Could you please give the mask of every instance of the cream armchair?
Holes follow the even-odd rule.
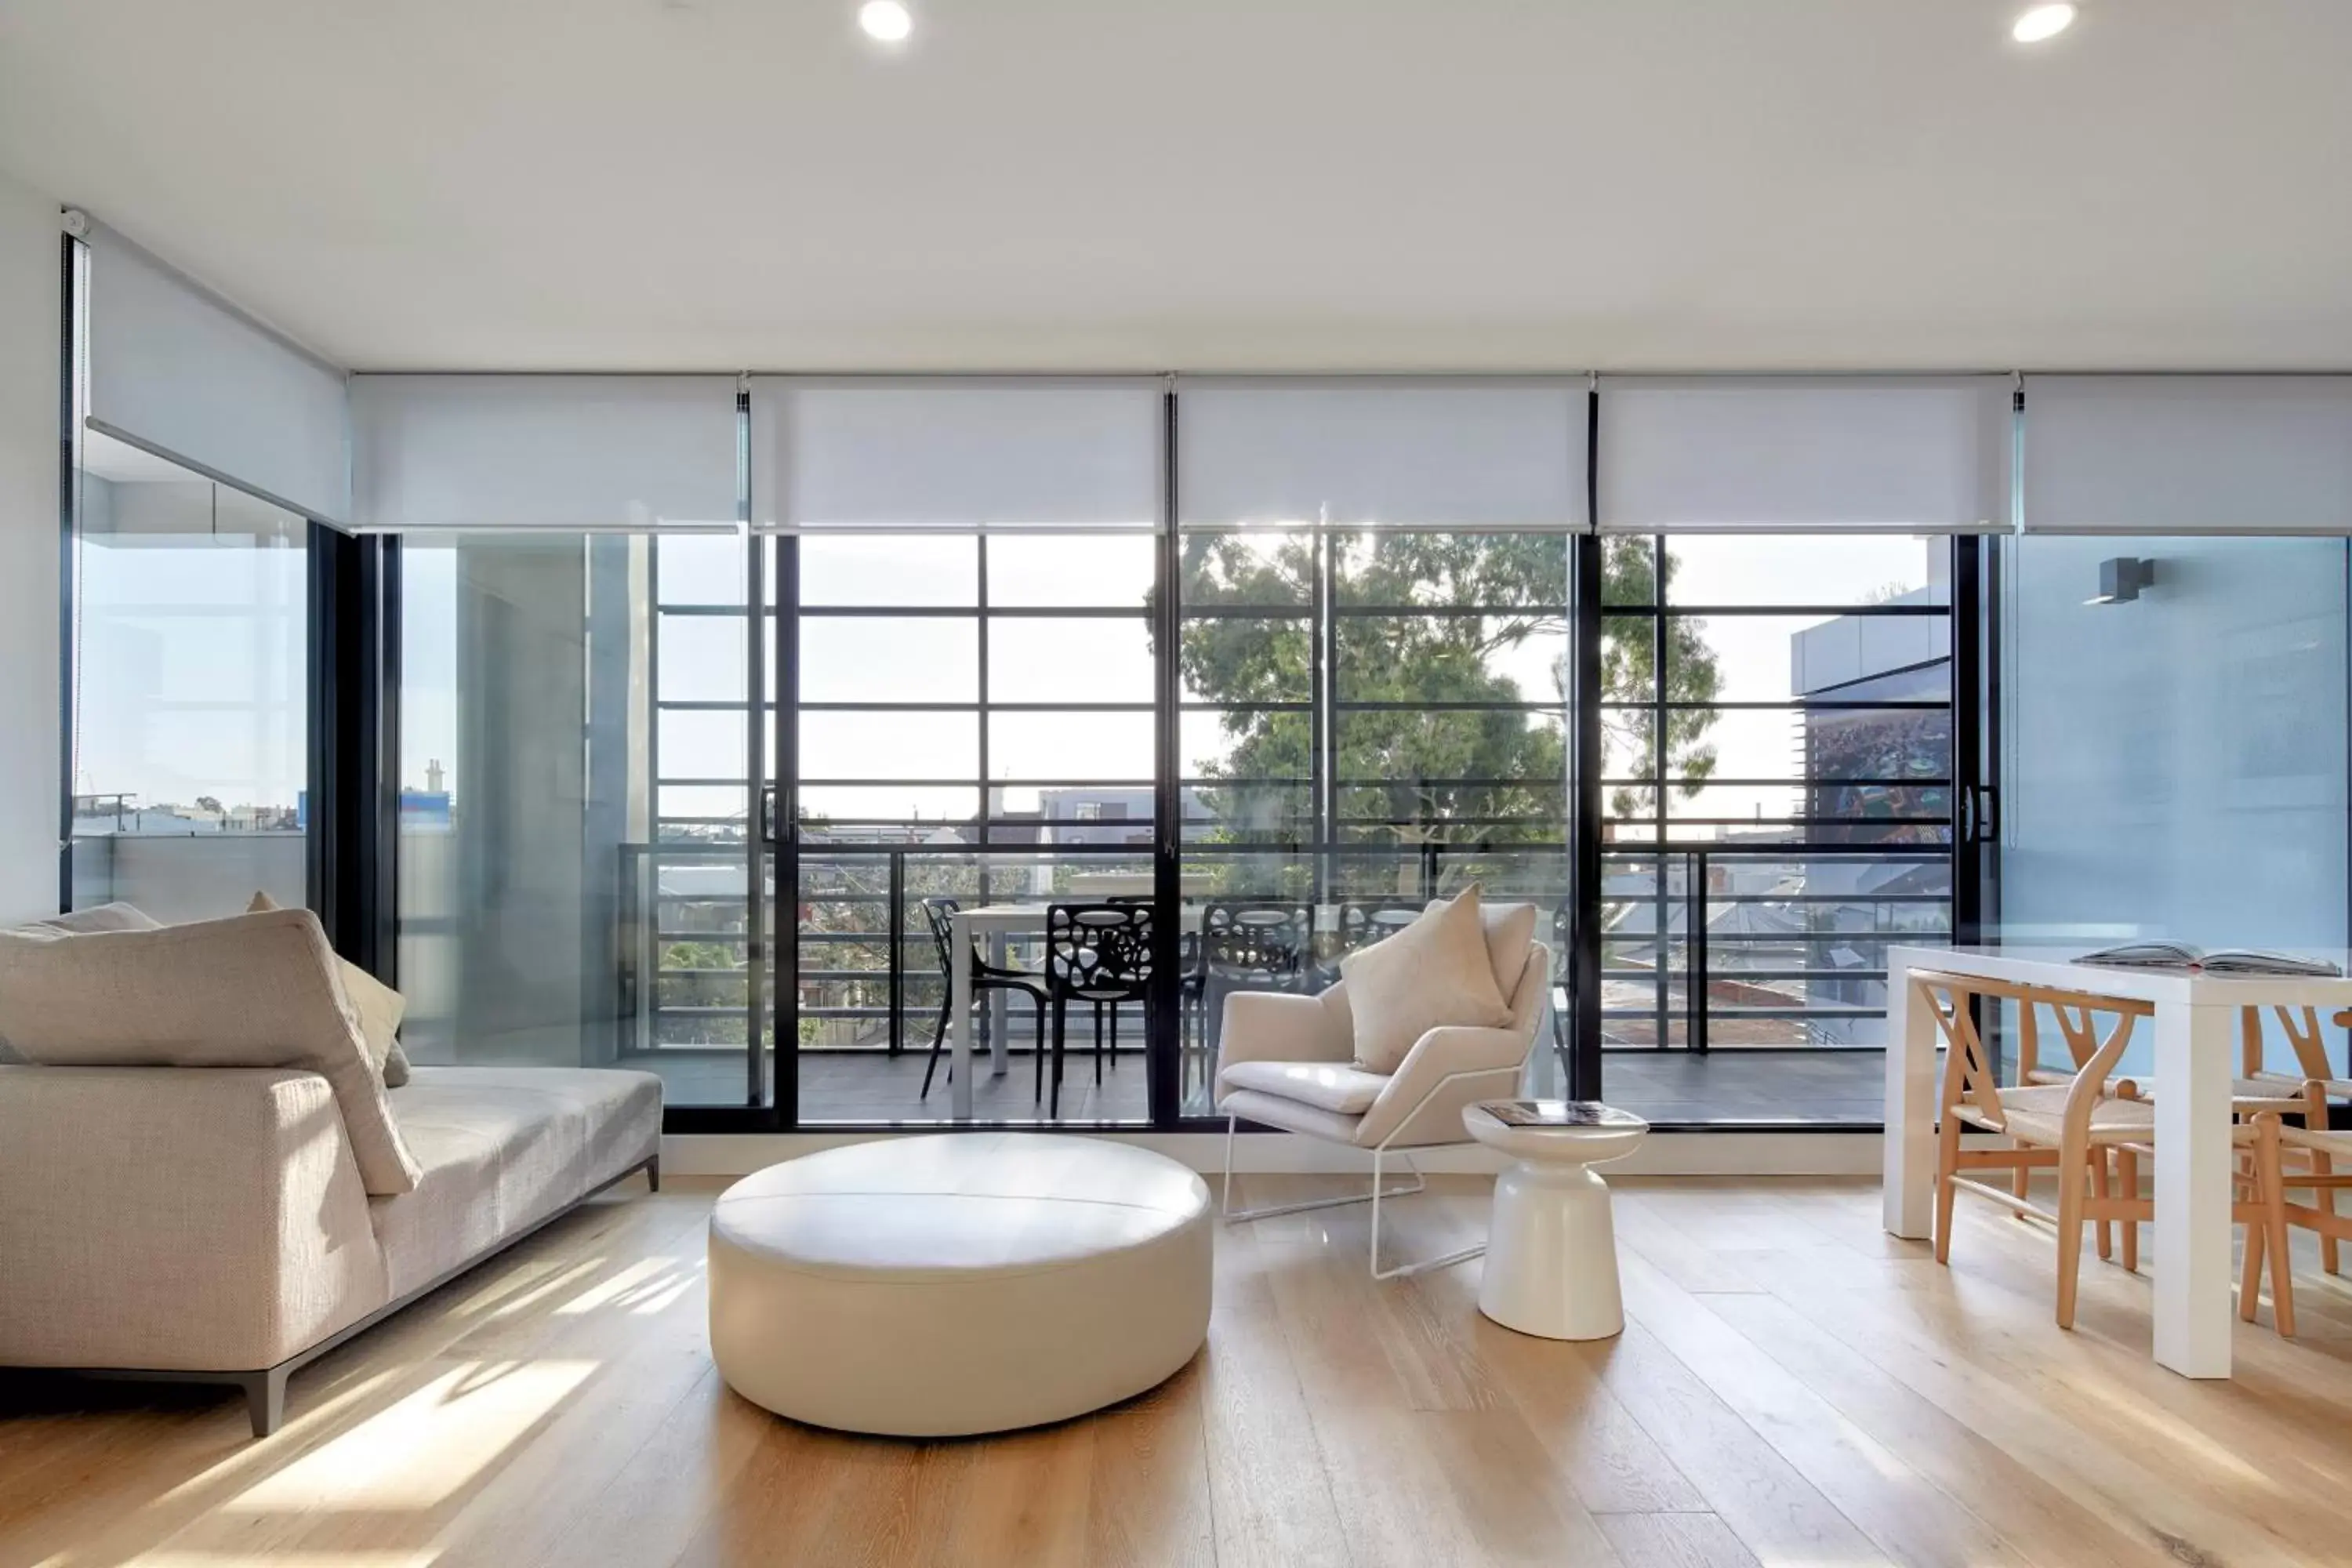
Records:
[[[1391,1076],[1367,1072],[1353,1066],[1353,1022],[1344,981],[1312,997],[1290,993],[1234,992],[1225,999],[1214,1086],[1216,1109],[1228,1119],[1223,1209],[1227,1224],[1368,1201],[1373,1205],[1370,1267],[1378,1279],[1451,1266],[1484,1252],[1478,1246],[1440,1258],[1382,1268],[1380,1246],[1381,1201],[1422,1192],[1424,1183],[1405,1150],[1470,1142],[1461,1114],[1469,1104],[1515,1093],[1549,1003],[1550,952],[1532,940],[1518,955],[1489,952],[1513,1015],[1501,1027],[1440,1026],[1424,1033]],[[1232,1208],[1234,1134],[1243,1119],[1368,1151],[1373,1160],[1370,1192],[1238,1212]],[[1402,1160],[1411,1176],[1407,1184],[1384,1189],[1384,1163],[1391,1154]]]

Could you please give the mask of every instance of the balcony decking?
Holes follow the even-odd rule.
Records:
[[[1604,1065],[1605,1094],[1612,1103],[1662,1123],[1748,1123],[1876,1126],[1882,1115],[1884,1054],[1876,1050],[1719,1050],[1702,1056],[1678,1051],[1610,1051]],[[803,1052],[800,1061],[800,1118],[803,1124],[944,1121],[949,1107],[944,1058],[928,1100],[921,1093],[926,1051],[914,1047],[894,1058],[882,1051]],[[1142,1123],[1147,1120],[1147,1079],[1141,1053],[1124,1049],[1095,1089],[1090,1053],[1072,1048],[1066,1060],[1060,1121],[1066,1124]],[[742,1104],[745,1074],[740,1053],[666,1050],[625,1063],[661,1073],[673,1106]],[[1016,1048],[1004,1076],[991,1076],[984,1068],[975,1087],[974,1113],[979,1121],[1044,1121],[1045,1101],[1033,1097],[1035,1066],[1030,1051]]]

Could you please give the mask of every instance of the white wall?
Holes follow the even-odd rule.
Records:
[[[58,907],[58,468],[60,323],[58,205],[0,174],[0,923],[56,911]]]
[[[2025,537],[2011,552],[2001,933],[2011,943],[2164,936],[2207,945],[2342,946],[2347,939],[2347,544],[2343,540]],[[2157,581],[2137,602],[2089,606],[2102,561],[2120,555],[2154,560]]]

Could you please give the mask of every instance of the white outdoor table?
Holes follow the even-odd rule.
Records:
[[[2198,973],[2137,971],[2075,963],[2083,949],[1895,947],[1889,950],[1884,1200],[1884,1228],[1898,1237],[1923,1238],[1932,1236],[1937,1029],[1930,1009],[1914,1005],[1908,974],[1917,969],[2153,1003],[2155,1142],[2153,1334],[2155,1360],[2186,1377],[2223,1378],[2231,1374],[2232,1196],[2231,1095],[2241,1010],[2249,1006],[2313,1006],[2329,1012],[2352,1005],[2352,980],[2282,977],[2211,978]],[[2344,952],[2297,952],[2343,963]]]

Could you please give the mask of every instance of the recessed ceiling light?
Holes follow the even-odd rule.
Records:
[[[2032,44],[2046,41],[2067,29],[2076,18],[2076,6],[2072,4],[2042,4],[2031,6],[2018,16],[2011,28],[2013,38],[2021,43]]]
[[[911,35],[913,21],[909,9],[898,0],[866,0],[857,13],[860,28],[870,37],[879,42],[893,44],[904,42]],[[2072,7],[2057,7],[2071,12]]]

